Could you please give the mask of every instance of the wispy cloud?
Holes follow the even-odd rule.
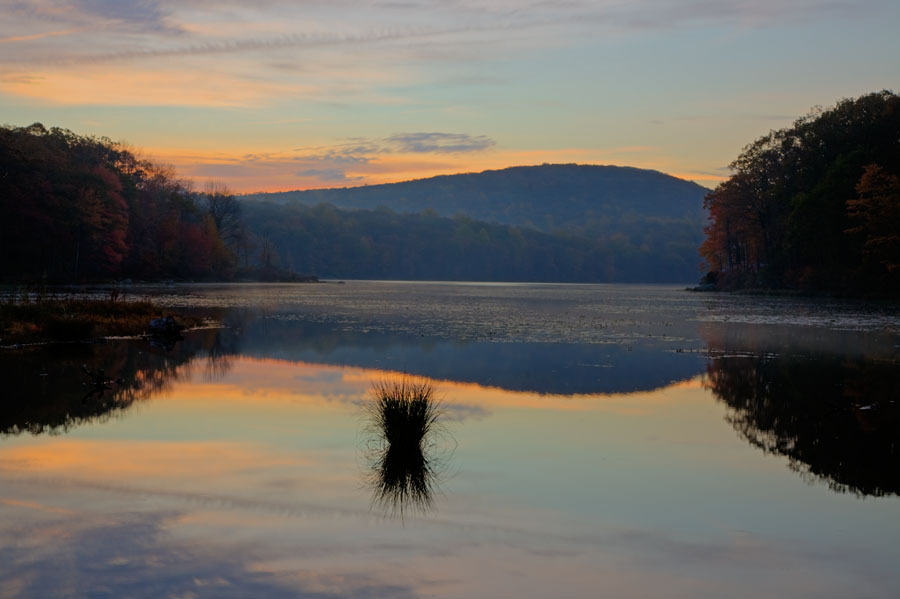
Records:
[[[323,169],[312,168],[298,171],[297,173],[298,177],[311,178],[324,182],[339,182],[360,181],[364,179],[364,176],[348,177],[345,170],[337,168],[327,168]]]
[[[12,43],[32,41],[52,37],[68,35],[81,31],[81,29],[73,28],[75,29],[69,29],[54,31],[50,31],[38,33],[22,35],[17,35],[1,38],[0,39],[0,43]]]
[[[183,33],[173,16],[173,11],[162,2],[155,0],[71,0],[63,4],[49,0],[13,0],[4,10],[6,19],[24,22],[66,23],[81,25],[94,25],[103,24],[107,30],[153,33],[170,35]]]
[[[144,106],[244,107],[265,104],[276,98],[284,96],[313,96],[320,91],[314,86],[305,86],[290,82],[263,80],[251,80],[238,75],[198,69],[155,68],[139,71],[128,68],[93,68],[76,71],[64,69],[30,72],[0,72],[0,92],[58,105]]]
[[[400,152],[419,153],[454,153],[477,152],[485,150],[495,145],[496,141],[486,136],[474,136],[463,134],[429,132],[427,133],[410,133],[398,134],[388,137],[385,141]]]
[[[86,16],[136,25],[139,29],[169,33],[181,31],[179,27],[172,25],[169,21],[170,11],[164,9],[160,2],[153,0],[75,0],[72,5]]]
[[[432,132],[405,132],[395,134],[382,138],[374,138],[356,137],[339,144],[329,146],[305,147],[296,148],[295,152],[300,152],[303,159],[327,160],[339,163],[350,163],[367,162],[372,155],[396,153],[411,153],[415,154],[432,153],[436,154],[481,152],[496,145],[496,141],[488,136],[462,133]]]
[[[462,29],[423,29],[385,30],[359,34],[351,33],[300,33],[271,37],[248,39],[221,40],[164,48],[123,49],[105,53],[47,57],[43,56],[22,60],[28,64],[95,64],[111,62],[184,56],[194,56],[257,52],[269,50],[315,48],[354,45],[392,41],[408,41],[414,39],[422,39],[462,32]]]

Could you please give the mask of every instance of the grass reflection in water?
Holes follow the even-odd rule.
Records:
[[[373,400],[367,404],[366,449],[369,483],[373,491],[372,505],[388,514],[402,517],[409,510],[425,513],[433,509],[435,492],[439,475],[445,470],[447,460],[452,452],[449,434],[441,423],[442,410],[433,385],[430,381],[405,376],[397,380],[390,380],[373,383],[372,392]]]

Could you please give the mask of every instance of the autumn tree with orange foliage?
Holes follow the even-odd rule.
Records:
[[[861,235],[863,239],[863,254],[865,258],[883,266],[890,273],[900,270],[900,177],[886,173],[880,165],[868,165],[857,186],[858,197],[848,201],[848,212],[852,221],[858,224],[846,232]]]

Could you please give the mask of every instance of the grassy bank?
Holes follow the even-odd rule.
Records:
[[[201,324],[199,319],[176,313],[169,309],[164,310],[148,301],[120,301],[112,299],[33,299],[11,297],[0,303],[0,345],[10,345],[26,343],[82,341],[101,337],[138,335],[147,331],[149,321],[153,318],[166,315],[174,315],[179,323],[189,327]]]

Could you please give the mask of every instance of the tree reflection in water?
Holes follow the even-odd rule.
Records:
[[[837,356],[800,358],[768,355],[760,357],[736,356],[720,357],[709,362],[705,385],[731,409],[727,419],[745,440],[767,452],[787,456],[792,468],[809,481],[824,480],[833,490],[861,495],[894,495],[900,493],[900,368],[895,362],[876,362]]]
[[[207,356],[206,377],[223,377],[230,364],[224,352],[217,349],[222,346],[222,330],[208,329],[188,335],[170,350],[152,346],[145,340],[119,341],[101,344],[53,344],[17,350],[5,350],[0,361],[0,378],[3,382],[3,391],[0,398],[0,436],[13,436],[21,434],[61,434],[83,424],[103,422],[125,412],[135,404],[162,393],[177,381],[191,377],[193,364],[198,357]],[[102,370],[104,377],[118,382],[99,389],[92,384],[84,372],[97,373]]]
[[[372,506],[388,514],[402,517],[409,510],[426,513],[434,508],[434,495],[440,474],[444,471],[451,452],[448,433],[441,423],[442,411],[432,383],[426,380],[403,377],[401,379],[374,383],[372,387],[373,400],[367,404],[368,418],[365,434],[365,445],[369,482],[373,492]]]

